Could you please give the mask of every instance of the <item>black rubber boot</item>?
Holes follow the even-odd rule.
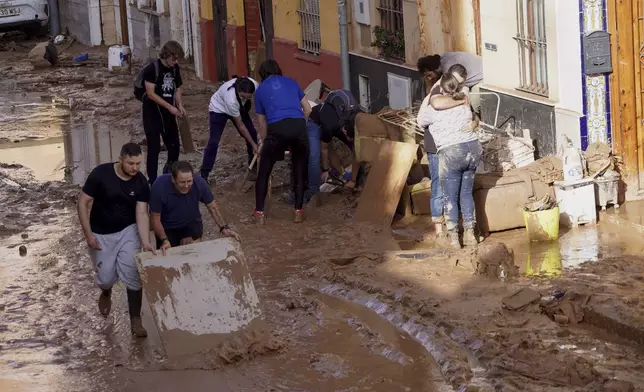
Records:
[[[98,302],[99,312],[104,316],[108,316],[111,310],[111,298],[112,290],[110,289],[103,289],[99,297]]]
[[[127,290],[128,305],[131,322],[131,332],[137,337],[147,337],[147,332],[143,326],[141,317],[142,299],[143,294],[141,290],[131,290]]]

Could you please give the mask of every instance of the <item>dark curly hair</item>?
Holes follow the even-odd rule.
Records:
[[[429,71],[437,72],[440,71],[441,63],[440,64],[441,56],[434,54],[436,55],[425,56],[418,59],[417,64],[418,71],[422,73]]]

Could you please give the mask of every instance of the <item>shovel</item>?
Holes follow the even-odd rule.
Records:
[[[255,154],[251,162],[245,175],[242,183],[240,187],[240,191],[244,192],[242,193],[247,193],[250,189],[253,186],[246,186],[249,185],[249,178],[253,167],[258,159],[258,154]]]

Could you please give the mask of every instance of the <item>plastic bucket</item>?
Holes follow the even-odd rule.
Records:
[[[527,232],[531,241],[553,241],[558,239],[559,235],[559,218],[560,214],[558,206],[553,209],[533,212],[523,210],[522,212]]]

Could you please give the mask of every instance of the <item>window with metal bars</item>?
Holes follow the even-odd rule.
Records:
[[[310,54],[319,55],[321,47],[320,22],[320,11],[319,0],[299,0],[298,14],[299,14],[301,33],[301,41],[300,50]]]
[[[517,89],[531,93],[547,97],[549,94],[547,60],[547,50],[545,4],[545,0],[516,0],[517,22],[517,33],[514,38],[518,46],[518,54],[520,77],[520,84]]]
[[[397,59],[404,60],[405,56],[404,49],[404,31],[403,8],[403,0],[379,0],[377,8],[380,16],[380,28],[386,32],[385,36],[388,36],[386,45],[394,48],[388,52],[390,52],[390,56]],[[374,30],[375,34],[379,32]]]

